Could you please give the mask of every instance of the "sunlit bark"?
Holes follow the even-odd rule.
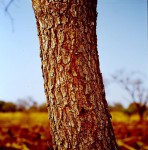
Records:
[[[107,105],[102,77],[99,67],[99,63],[97,51],[96,24],[96,10],[97,0],[33,0],[33,6],[37,24],[39,40],[40,40],[40,53],[42,64],[42,69],[44,81],[44,85],[48,108],[48,111],[50,123],[51,133],[53,140],[54,149],[63,150],[69,149],[72,150],[116,150],[117,146],[111,123]]]

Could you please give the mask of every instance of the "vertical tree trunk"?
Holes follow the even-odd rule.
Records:
[[[107,103],[105,97],[104,84],[103,86],[102,75],[99,68],[99,64],[97,50],[96,25],[96,10],[97,0],[33,0],[33,4],[37,25],[40,43],[42,67],[44,81],[44,85],[47,101],[51,132],[54,149],[63,150],[114,150],[118,149],[111,123]]]

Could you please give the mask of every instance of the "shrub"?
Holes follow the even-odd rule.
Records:
[[[16,110],[16,105],[14,103],[10,102],[5,102],[2,107],[1,110],[3,112],[15,112]]]

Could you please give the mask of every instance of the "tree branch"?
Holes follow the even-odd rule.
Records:
[[[6,6],[5,8],[5,12],[8,12],[9,7],[11,6],[14,0],[10,0]]]

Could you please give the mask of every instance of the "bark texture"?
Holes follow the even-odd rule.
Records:
[[[46,94],[51,133],[53,140],[53,145],[55,150],[114,150],[118,149],[111,123],[107,105],[102,77],[99,67],[99,63],[97,51],[96,22],[97,15],[96,10],[97,0],[33,0],[33,6],[37,24],[39,40],[40,40],[40,55],[42,63],[42,69],[44,81],[45,94]]]

